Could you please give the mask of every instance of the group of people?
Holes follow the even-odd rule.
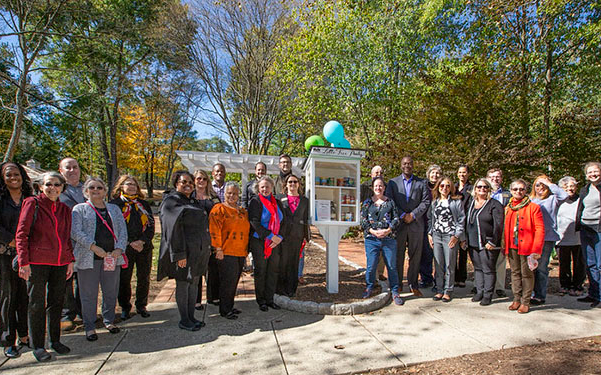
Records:
[[[362,196],[361,225],[364,231],[367,264],[365,298],[369,297],[373,291],[377,273],[382,280],[385,265],[394,303],[401,306],[404,302],[399,293],[402,289],[405,253],[409,256],[407,279],[410,291],[416,297],[424,296],[419,288],[433,287],[435,301],[450,302],[455,287],[466,287],[468,253],[474,268],[474,294],[472,301],[484,306],[491,304],[494,296],[505,297],[505,279],[507,258],[510,266],[513,300],[508,309],[527,314],[531,305],[542,305],[546,301],[549,273],[548,263],[555,248],[559,253],[561,293],[581,297],[577,300],[596,308],[600,303],[599,285],[601,278],[601,163],[591,161],[585,165],[584,172],[588,183],[578,192],[576,179],[565,175],[556,186],[545,174],[535,177],[531,190],[523,178],[512,181],[508,190],[504,190],[502,170],[496,168],[488,170],[486,178],[478,178],[472,186],[469,179],[470,171],[468,165],[460,165],[457,170],[458,183],[444,176],[440,167],[434,164],[428,169],[425,180],[413,175],[413,158],[406,156],[401,161],[402,175],[385,182],[380,165],[371,170],[371,190]],[[589,280],[588,294],[583,297],[583,285],[587,275]]]
[[[17,358],[23,347],[31,347],[35,358],[41,362],[49,361],[52,355],[44,348],[47,328],[50,347],[58,354],[67,354],[71,349],[60,342],[61,328],[71,328],[74,320],[81,317],[87,341],[96,341],[98,291],[102,288],[102,324],[107,331],[114,334],[121,330],[114,324],[117,300],[121,306],[123,319],[129,318],[131,310],[131,282],[133,267],[137,268],[136,311],[144,318],[151,316],[146,309],[148,301],[154,231],[154,221],[150,205],[144,198],[137,180],[131,175],[120,176],[111,193],[101,178],[90,177],[83,184],[80,180],[81,173],[77,159],[65,158],[59,162],[59,172],[44,172],[38,181],[31,181],[23,166],[12,161],[0,164],[0,292],[2,344],[6,358]]]
[[[274,301],[274,294],[293,296],[296,292],[302,273],[303,248],[310,237],[308,222],[309,204],[307,198],[301,195],[301,179],[292,172],[291,156],[281,155],[279,161],[279,174],[276,181],[267,176],[266,164],[259,162],[255,165],[256,178],[241,189],[237,182],[225,182],[226,172],[225,166],[219,163],[213,166],[211,183],[206,172],[199,170],[192,174],[187,171],[178,171],[174,173],[172,181],[173,190],[166,192],[159,210],[162,232],[158,273],[158,280],[168,277],[176,280],[175,296],[180,318],[178,325],[182,330],[198,331],[205,324],[194,317],[195,310],[202,310],[202,279],[206,275],[207,302],[219,306],[220,315],[228,319],[237,319],[241,311],[234,306],[234,299],[239,281],[248,253],[252,254],[256,301],[261,311],[281,308]]]

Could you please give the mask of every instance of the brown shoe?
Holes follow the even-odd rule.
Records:
[[[307,284],[306,279],[305,281],[304,276],[303,278],[302,276],[298,278],[298,283],[302,285],[303,285]]]
[[[419,297],[423,297],[423,296],[422,292],[418,289],[411,289],[411,293],[412,292],[414,296]]]
[[[514,301],[508,308],[508,309],[513,311],[518,310],[518,309],[520,306],[521,305],[519,301]]]
[[[517,311],[517,312],[521,314],[524,314],[529,312],[529,306],[521,304]]]
[[[69,320],[65,320],[60,322],[60,327],[61,331],[70,331],[74,329],[75,327],[75,323]]]

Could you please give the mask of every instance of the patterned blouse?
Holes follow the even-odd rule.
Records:
[[[434,214],[435,220],[433,224],[433,232],[444,234],[455,234],[455,225],[452,213],[450,207],[450,202],[447,198],[446,200],[437,200],[433,203],[434,205]]]
[[[400,220],[397,208],[393,200],[387,199],[379,206],[370,198],[362,202],[361,211],[361,225],[364,231],[365,238],[370,237],[376,238],[369,231],[369,229],[383,229],[392,228],[392,232],[386,236],[389,238],[395,238],[395,232],[400,223]]]

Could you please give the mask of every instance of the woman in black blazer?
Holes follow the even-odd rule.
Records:
[[[292,298],[296,292],[298,284],[298,274],[300,254],[306,244],[310,239],[310,234],[308,222],[309,202],[307,198],[299,195],[300,187],[300,179],[293,174],[289,174],[285,180],[285,184],[283,194],[285,195],[281,199],[286,225],[284,232],[285,239],[282,243],[282,252],[280,264],[280,274],[277,290],[278,294],[285,295]]]
[[[466,234],[468,249],[474,268],[476,293],[472,299],[473,302],[479,302],[482,306],[490,305],[496,281],[496,262],[500,252],[503,229],[504,208],[501,203],[492,198],[492,186],[487,179],[481,178],[476,181],[468,207],[466,218]]]
[[[275,184],[271,178],[264,176],[258,179],[256,196],[251,200],[248,210],[248,215],[251,226],[249,247],[253,255],[254,267],[254,279],[256,300],[261,311],[268,311],[268,307],[277,310],[281,308],[273,300],[278,280],[281,251],[281,243],[284,238],[285,221],[281,202],[275,198],[273,192]]]

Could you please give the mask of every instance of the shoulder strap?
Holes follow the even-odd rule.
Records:
[[[30,230],[29,237],[33,236],[32,235],[36,220],[37,220],[38,211],[39,209],[39,205],[37,197],[34,197],[35,205],[34,213],[32,222],[30,226]]]

